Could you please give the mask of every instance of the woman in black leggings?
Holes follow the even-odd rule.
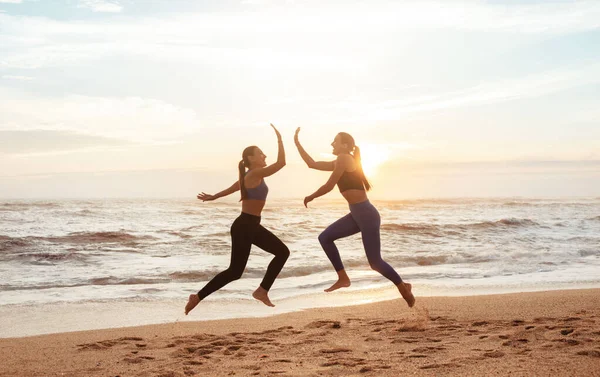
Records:
[[[267,271],[260,285],[253,293],[253,297],[269,306],[274,306],[268,296],[268,292],[289,256],[289,250],[283,242],[260,224],[262,210],[265,205],[268,191],[264,178],[272,175],[285,166],[285,154],[281,137],[277,129],[271,124],[278,138],[278,158],[274,164],[267,166],[265,161],[267,156],[256,146],[247,147],[242,154],[242,159],[239,164],[239,179],[228,188],[214,195],[204,193],[198,194],[197,198],[203,201],[211,201],[241,190],[242,211],[240,215],[233,223],[231,227],[232,249],[230,267],[218,274],[210,281],[196,294],[190,295],[185,310],[186,315],[200,303],[204,298],[233,281],[239,279],[242,275],[249,257],[250,249],[253,244],[275,256],[268,266]]]

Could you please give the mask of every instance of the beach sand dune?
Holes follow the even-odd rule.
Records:
[[[500,375],[523,376],[600,376],[600,289],[590,289],[480,296],[419,298],[416,308],[409,310],[401,299],[351,307],[315,309],[270,317],[198,322],[181,322],[171,324],[46,335],[26,338],[0,339],[0,376],[344,376],[479,376]],[[201,314],[201,305],[194,314]]]

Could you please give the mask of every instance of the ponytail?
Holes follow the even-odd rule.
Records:
[[[242,154],[242,161],[241,159],[238,165],[239,175],[239,183],[241,195],[240,201],[247,199],[247,190],[245,186],[245,180],[244,180],[246,173],[246,167],[250,168],[250,163],[249,156],[253,156],[257,147],[255,146],[250,146],[245,148]]]
[[[354,146],[354,150],[353,155],[358,171],[359,169],[359,174],[363,183],[365,187],[366,191],[370,191],[371,185],[367,179],[364,173],[362,166],[361,158],[360,149],[358,146]]]
[[[245,187],[245,178],[244,180],[245,174],[245,164],[243,159],[239,162],[238,166],[239,174],[239,181],[241,196],[240,201],[246,199],[247,195],[247,191]]]

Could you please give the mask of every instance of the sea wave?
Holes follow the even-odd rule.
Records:
[[[579,250],[579,255],[583,257],[592,256],[600,256],[600,250],[598,249],[594,249],[590,250]]]
[[[127,285],[150,284],[154,284],[167,283],[171,281],[166,277],[157,277],[135,278],[119,278],[112,276],[108,277],[96,278],[89,280],[88,285]]]
[[[88,257],[86,255],[75,252],[34,252],[26,252],[22,253],[3,255],[2,260],[5,261],[20,261],[23,263],[38,265],[50,265],[58,263],[86,262]]]
[[[85,217],[94,215],[95,213],[94,211],[87,209],[84,209],[80,210],[75,213],[77,217],[78,216]]]
[[[61,204],[54,202],[5,202],[0,204],[0,210],[4,209],[5,210],[26,210],[32,208],[57,208],[61,207]]]
[[[502,204],[503,206],[512,207],[526,207],[533,206],[537,205],[535,203],[527,202],[514,201],[510,201]]]
[[[13,251],[17,248],[21,248],[26,247],[31,245],[31,241],[26,238],[5,236],[0,235],[0,252],[8,252]]]
[[[179,237],[183,239],[188,239],[194,237],[191,235],[187,234],[183,232],[171,230],[160,230],[162,231],[158,231],[158,233],[166,234]]]
[[[180,230],[181,231],[186,232],[195,230],[204,228],[206,226],[204,225],[195,225],[193,226],[187,227]]]
[[[507,218],[494,221],[487,221],[475,223],[463,224],[443,224],[413,223],[391,224],[382,224],[381,229],[385,231],[398,231],[408,233],[417,233],[421,235],[427,235],[437,237],[439,237],[450,232],[456,233],[457,231],[480,230],[491,230],[501,228],[508,228],[529,227],[538,226],[541,224],[529,219]]]
[[[155,237],[147,235],[139,236],[128,233],[124,231],[101,231],[99,232],[78,232],[70,233],[66,236],[46,237],[41,237],[38,239],[56,243],[117,243],[122,242],[122,243],[156,239]]]

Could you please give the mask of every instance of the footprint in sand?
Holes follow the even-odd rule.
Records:
[[[155,376],[157,377],[177,377],[177,373],[173,371],[165,371],[164,370],[157,372],[160,373]]]
[[[600,358],[600,351],[594,350],[583,350],[585,351],[581,351],[577,352],[577,355],[584,356],[588,356]]]
[[[203,362],[199,361],[192,360],[184,362],[184,364],[189,365],[203,365]]]
[[[371,320],[373,321],[369,321],[365,326],[380,326],[388,324],[397,324],[400,322],[396,320]]]
[[[402,338],[398,338],[391,341],[391,344],[404,343],[417,343],[420,341],[417,339]]]
[[[439,364],[435,363],[433,364],[429,364],[419,367],[422,369],[428,369],[445,368],[456,367],[460,367],[460,365],[452,363],[443,363]]]
[[[329,367],[339,365],[341,364],[337,361],[329,361],[321,364],[319,365],[322,367]]]
[[[124,362],[132,364],[137,364],[141,363],[146,360],[152,360],[156,359],[154,357],[146,356],[141,356],[139,357],[131,358],[127,357],[123,359]]]
[[[505,353],[500,351],[493,351],[491,352],[487,352],[483,354],[483,356],[491,358],[499,358],[505,356]]]
[[[434,353],[437,351],[446,350],[446,348],[444,347],[433,347],[430,346],[426,347],[421,347],[415,348],[411,350],[412,352],[421,353]]]
[[[424,325],[420,323],[415,323],[417,324],[405,324],[395,329],[396,331],[401,332],[420,332],[425,331],[425,327]]]
[[[319,321],[315,321],[310,323],[305,326],[305,328],[332,328],[337,329],[341,328],[341,324],[340,321],[329,321],[321,320]]]
[[[119,345],[126,345],[133,341],[142,341],[145,339],[137,337],[123,337],[116,339],[110,340],[106,340],[93,343],[79,344],[77,345],[79,351],[92,350],[99,350],[108,349],[114,346]]]
[[[322,353],[327,354],[339,353],[352,352],[352,350],[347,348],[334,348],[332,349],[322,349],[318,352]]]
[[[354,367],[367,364],[366,363],[366,359],[362,358],[339,358],[339,359],[327,361],[319,365],[322,367],[343,366],[341,367]]]
[[[562,343],[571,346],[575,346],[581,344],[581,342],[574,339],[555,339],[554,342]]]

